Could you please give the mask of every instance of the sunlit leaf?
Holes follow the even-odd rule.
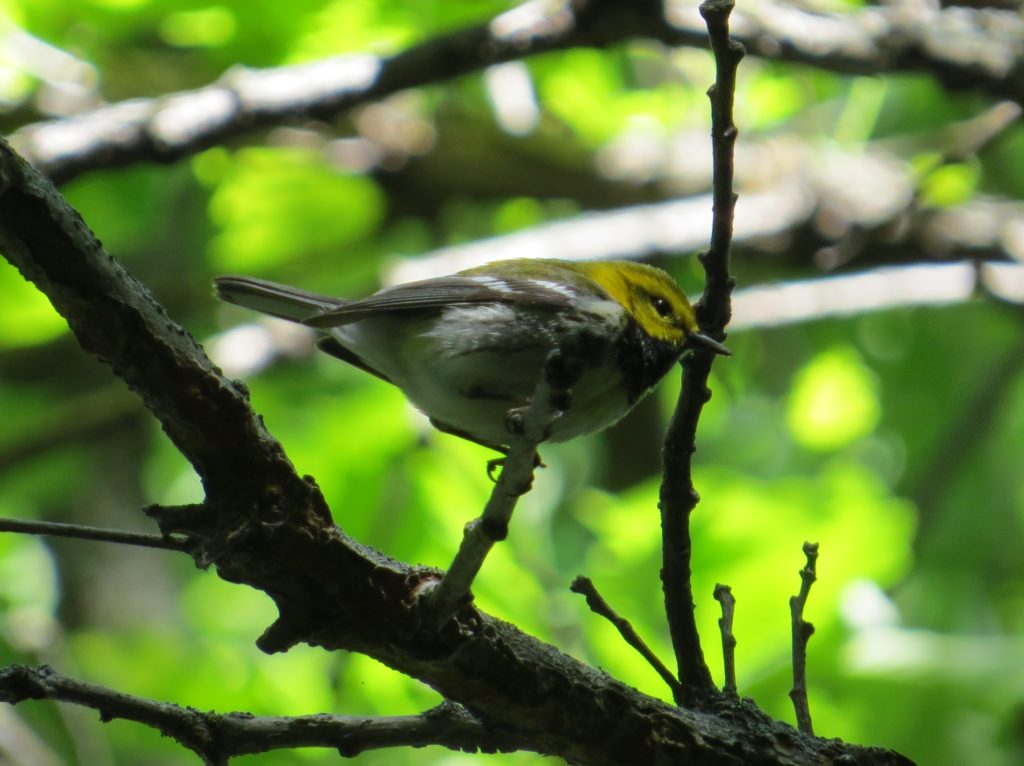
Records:
[[[210,215],[220,232],[211,245],[211,260],[220,269],[258,271],[312,252],[331,252],[343,259],[346,246],[371,233],[378,225],[384,213],[384,199],[375,184],[364,178],[340,174],[328,166],[321,155],[297,149],[248,149],[236,154],[232,167],[215,190],[210,203]]]
[[[972,163],[950,163],[937,168],[925,176],[921,182],[921,199],[926,204],[941,207],[947,207],[963,203],[970,199],[974,194],[980,178],[980,169]]]
[[[787,410],[787,421],[794,438],[805,446],[821,450],[836,449],[872,432],[877,424],[880,413],[876,382],[857,354],[850,348],[837,348],[821,353],[796,375]]]
[[[182,11],[168,15],[160,24],[160,35],[170,44],[183,47],[198,46],[219,46],[230,40],[236,32],[235,16],[229,8],[218,5],[191,11]]]
[[[67,330],[67,323],[53,308],[46,296],[25,279],[5,261],[0,264],[0,292],[3,296],[0,306],[0,348],[10,348],[41,343],[57,337]]]

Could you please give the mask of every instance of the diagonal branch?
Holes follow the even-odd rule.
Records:
[[[149,410],[159,419],[169,437],[197,470],[211,499],[233,496],[233,490],[244,489],[245,482],[233,479],[220,467],[237,459],[237,465],[255,464],[286,483],[294,471],[282,451],[249,408],[246,389],[223,378],[190,335],[172,322],[144,288],[117,261],[109,257],[89,229],[56,190],[0,138],[0,251],[22,274],[45,292],[57,310],[66,318],[81,347],[103,359],[141,397]]]
[[[245,133],[307,117],[325,119],[340,115],[356,106],[406,89],[433,84],[497,64],[563,48],[611,44],[642,33],[648,17],[642,12],[608,0],[592,0],[588,2],[543,4],[530,1],[485,23],[429,39],[389,58],[360,53],[300,65],[261,70],[232,69],[216,82],[201,89],[170,94],[158,98],[127,101],[67,119],[26,126],[11,138],[24,156],[57,183],[65,182],[88,170],[123,166],[140,161],[172,162]]]
[[[714,690],[711,674],[705,662],[696,625],[690,566],[691,550],[689,518],[699,499],[692,481],[692,465],[697,425],[704,404],[710,395],[707,385],[713,354],[697,351],[687,355],[683,362],[685,373],[676,409],[670,423],[663,450],[663,477],[660,494],[663,557],[662,578],[667,617],[680,678],[683,682],[688,704],[696,704],[708,699]],[[710,249],[700,257],[707,277],[704,295],[697,305],[698,319],[703,330],[721,340],[730,314],[730,296],[733,285],[728,269],[735,196],[733,192],[733,150],[737,132],[732,120],[732,102],[735,89],[735,72],[743,52],[742,46],[729,40],[728,19],[733,6],[732,0],[706,0],[700,7],[707,24],[716,61],[716,80],[709,93],[712,104],[712,133],[714,156],[713,224]]]
[[[622,638],[641,655],[669,687],[676,702],[682,705],[684,694],[680,683],[640,636],[631,623],[616,612],[597,590],[590,578],[578,575],[569,588],[573,592],[583,595],[589,608],[594,612],[608,620],[618,631]]]

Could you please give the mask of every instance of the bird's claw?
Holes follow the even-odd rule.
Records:
[[[498,478],[494,472],[499,468],[503,468],[507,458],[507,456],[502,457],[489,460],[486,465],[487,474],[492,482],[497,483]],[[540,457],[539,453],[535,452],[533,467],[534,469],[547,467]]]

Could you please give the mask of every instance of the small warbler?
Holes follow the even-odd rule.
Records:
[[[561,441],[605,428],[620,419],[663,377],[687,347],[700,346],[720,354],[730,354],[725,347],[699,331],[692,306],[673,279],[659,268],[631,262],[574,262],[555,260],[515,259],[495,262],[451,275],[388,287],[360,300],[339,299],[249,277],[226,276],[215,279],[217,295],[225,301],[322,330],[325,334],[318,344],[322,350],[399,387],[437,428],[503,452],[507,451],[506,412],[528,403],[538,384],[548,354],[582,329],[591,338],[581,376],[572,388],[572,407],[552,424],[548,440]]]

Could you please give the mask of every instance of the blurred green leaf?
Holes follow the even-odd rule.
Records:
[[[221,5],[215,5],[192,11],[182,11],[166,16],[160,24],[160,33],[162,38],[172,45],[185,47],[196,46],[219,46],[229,42],[236,32],[236,18],[230,9]]]
[[[539,68],[538,89],[545,107],[576,131],[592,145],[600,145],[632,126],[651,127],[658,132],[681,121],[687,113],[686,106],[694,94],[671,82],[665,82],[654,88],[626,88],[622,63],[596,50],[575,49],[560,55],[557,66]]]
[[[385,212],[384,200],[377,186],[366,178],[342,175],[328,166],[320,154],[297,149],[247,149],[236,154],[231,167],[213,193],[210,204],[211,217],[220,230],[211,245],[211,260],[216,268],[228,270],[261,271],[311,252],[345,253],[343,248],[374,232]]]
[[[28,282],[5,260],[0,265],[0,295],[4,296],[0,303],[0,349],[7,349],[47,342],[63,334],[68,329],[65,320],[55,311],[47,298],[32,283]]]
[[[50,645],[58,631],[56,617],[60,588],[54,560],[44,543],[39,538],[21,537],[6,533],[0,535],[0,626],[4,642],[22,650],[39,651]],[[10,507],[0,504],[0,516],[16,515]]]
[[[878,423],[880,412],[876,381],[855,351],[849,347],[831,349],[820,354],[798,372],[789,399],[787,417],[789,427],[796,440],[803,445],[817,450],[834,450],[871,433]]]
[[[939,207],[948,207],[964,203],[970,199],[974,194],[980,179],[980,169],[972,163],[947,163],[927,174],[921,181],[920,195],[923,204]]]

